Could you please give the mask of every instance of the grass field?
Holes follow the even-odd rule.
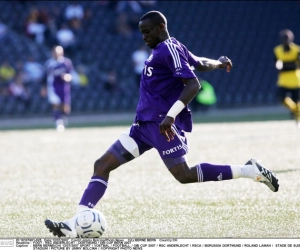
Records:
[[[190,145],[188,157],[191,166],[203,162],[242,164],[252,157],[258,158],[278,175],[280,184],[279,193],[273,193],[264,185],[248,179],[241,179],[218,182],[199,183],[183,185],[177,182],[168,172],[155,150],[148,151],[144,155],[112,172],[106,194],[96,207],[103,212],[106,217],[108,224],[104,237],[205,238],[300,238],[300,232],[300,180],[300,130],[297,130],[293,121],[264,121],[266,122],[216,123],[195,124],[193,134],[187,134]],[[44,238],[52,236],[44,225],[45,218],[59,220],[71,217],[92,174],[93,163],[118,137],[127,127],[71,128],[60,134],[52,129],[0,131],[0,210],[0,238],[11,237],[33,237]]]

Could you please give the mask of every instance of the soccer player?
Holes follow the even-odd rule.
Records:
[[[264,183],[274,192],[278,191],[279,185],[276,176],[255,159],[250,159],[246,164],[240,165],[225,164],[221,165],[206,163],[198,163],[190,167],[187,162],[186,155],[188,151],[188,146],[185,132],[191,132],[192,128],[191,113],[187,105],[199,91],[200,85],[198,80],[193,71],[193,67],[200,71],[208,71],[225,67],[228,73],[232,67],[232,61],[225,56],[221,56],[218,60],[214,60],[195,56],[181,43],[169,35],[167,28],[167,20],[161,12],[151,11],[140,17],[139,29],[146,44],[152,49],[152,53],[146,61],[143,73],[141,77],[140,96],[136,111],[136,117],[133,124],[128,131],[122,134],[94,164],[94,173],[80,200],[76,213],[88,208],[94,208],[104,194],[108,184],[110,172],[122,165],[142,155],[145,151],[155,148],[171,174],[181,183],[189,183],[228,180],[238,178],[250,178],[257,182]],[[55,236],[77,237],[74,223],[76,215],[71,219],[58,222],[47,219],[44,224]]]
[[[42,90],[42,96],[47,94],[49,103],[51,104],[53,112],[53,116],[55,121],[56,128],[58,132],[64,131],[65,127],[66,117],[70,114],[71,108],[71,85],[73,66],[72,61],[64,56],[64,49],[60,46],[55,46],[52,50],[52,57],[45,62],[44,69],[43,85],[44,85],[46,82],[47,86],[43,86]]]
[[[282,43],[274,48],[274,54],[276,63],[275,65],[278,71],[278,78],[277,83],[278,91],[278,95],[281,103],[288,108],[295,118],[298,128],[300,128],[300,46],[294,43],[294,35],[292,31],[287,29],[283,29],[279,34]]]

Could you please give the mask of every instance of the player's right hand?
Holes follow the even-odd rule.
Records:
[[[159,126],[160,132],[163,136],[165,136],[166,139],[169,143],[169,141],[174,139],[174,135],[175,135],[174,131],[172,130],[172,126],[175,120],[173,117],[166,116],[164,120],[161,122]]]

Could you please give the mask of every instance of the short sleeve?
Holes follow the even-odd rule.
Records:
[[[192,52],[188,51],[188,58],[189,64],[195,68],[197,68],[197,67],[199,64],[200,63],[197,57],[198,56],[195,56]]]
[[[188,52],[187,54],[181,45],[175,44],[171,42],[166,42],[166,47],[165,45],[163,56],[164,54],[164,61],[167,66],[172,72],[173,73],[173,77],[184,78],[195,78],[196,76],[193,71],[193,69],[190,64],[189,59]]]

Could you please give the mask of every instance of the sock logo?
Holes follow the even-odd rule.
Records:
[[[220,181],[222,181],[222,174],[221,172],[219,176],[217,176],[217,179]]]
[[[93,205],[90,201],[88,204],[89,207],[93,208],[94,207],[94,203]]]

